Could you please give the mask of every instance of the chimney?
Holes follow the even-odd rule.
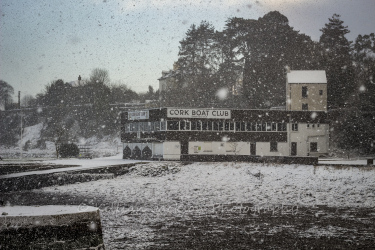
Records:
[[[288,74],[289,72],[290,74],[290,68],[287,64],[287,66],[285,66],[285,68]]]

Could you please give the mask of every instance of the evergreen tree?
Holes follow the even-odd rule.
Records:
[[[177,64],[179,73],[177,77],[178,83],[178,89],[181,91],[176,91],[174,99],[179,100],[179,104],[185,106],[198,106],[203,107],[208,105],[214,97],[215,89],[215,84],[212,77],[217,68],[217,55],[215,49],[215,32],[214,27],[209,23],[204,21],[197,27],[193,24],[186,33],[186,37],[180,42],[179,57]],[[189,88],[184,91],[183,88]]]
[[[359,35],[355,41],[354,48],[353,59],[355,63],[356,87],[356,93],[358,93],[357,102],[358,108],[362,111],[375,111],[375,59],[373,55],[375,54],[375,36],[373,32],[369,35]]]
[[[244,88],[244,94],[248,99],[249,108],[268,108],[271,106],[276,106],[285,105],[285,90],[286,72],[285,67],[288,66],[292,69],[303,70],[315,69],[319,67],[318,63],[319,59],[319,48],[309,37],[294,30],[288,23],[288,19],[277,11],[272,11],[255,21],[248,22],[246,27],[248,34],[245,36],[247,45],[248,53],[245,58],[243,82]]]
[[[322,63],[326,71],[328,84],[327,86],[328,108],[336,108],[345,107],[349,105],[353,98],[351,95],[355,89],[354,80],[354,70],[352,64],[350,53],[352,49],[351,46],[351,42],[346,39],[345,35],[349,33],[348,27],[343,25],[344,21],[340,20],[340,15],[335,14],[329,19],[329,23],[324,25],[326,26],[321,29],[322,33],[320,41],[324,49],[324,56]]]

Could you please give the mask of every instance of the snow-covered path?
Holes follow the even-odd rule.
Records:
[[[51,160],[43,161],[42,164],[55,164],[73,166],[71,165],[76,165],[76,167],[72,167],[60,168],[44,170],[37,171],[33,171],[3,175],[0,176],[0,179],[12,178],[33,175],[37,175],[54,173],[72,171],[78,171],[90,169],[101,168],[101,167],[117,165],[128,164],[139,162],[144,162],[146,161],[132,160],[126,160],[122,159],[122,154],[117,154],[119,155],[108,157],[99,158],[93,159],[63,159]]]

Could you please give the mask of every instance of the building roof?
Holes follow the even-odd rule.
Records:
[[[287,82],[290,83],[327,83],[326,73],[325,70],[293,70],[289,72],[291,73],[287,73]]]

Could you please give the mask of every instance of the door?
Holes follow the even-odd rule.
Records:
[[[296,142],[292,142],[291,145],[291,156],[296,156],[297,154],[297,143]]]
[[[250,155],[256,155],[256,143],[251,143],[250,146]]]

